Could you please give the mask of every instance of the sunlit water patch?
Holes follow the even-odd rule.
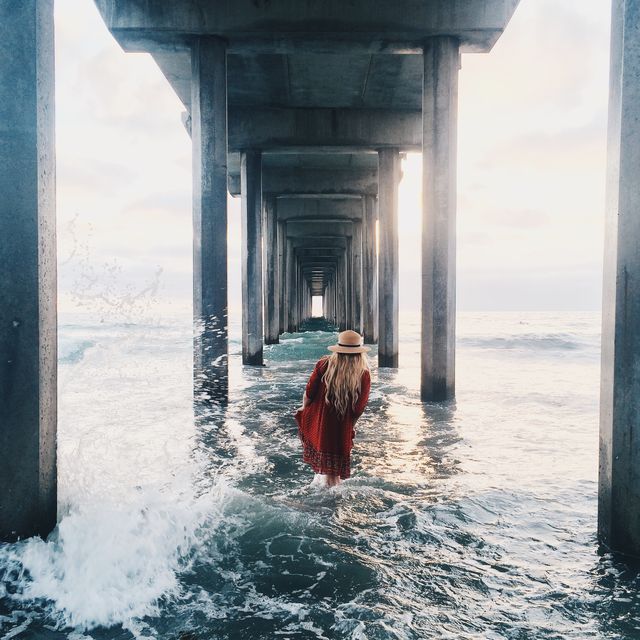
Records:
[[[599,350],[599,318],[593,314],[459,314],[456,401],[437,404],[419,402],[419,318],[403,315],[400,370],[378,370],[372,350],[372,389],[370,405],[357,426],[351,478],[336,489],[324,490],[313,484],[310,469],[302,463],[294,415],[313,364],[337,336],[314,325],[305,333],[283,335],[279,344],[265,347],[266,368],[242,368],[237,325],[231,328],[231,401],[226,409],[193,410],[191,328],[187,319],[150,324],[64,323],[60,324],[59,527],[46,541],[36,539],[0,546],[0,638],[132,638],[390,638],[640,638],[637,571],[598,553],[595,535]]]

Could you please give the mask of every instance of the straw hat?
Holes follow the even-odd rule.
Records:
[[[339,353],[354,354],[362,353],[370,351],[370,347],[364,346],[362,344],[362,336],[356,332],[351,330],[347,330],[340,333],[338,337],[338,344],[329,346],[328,350]]]

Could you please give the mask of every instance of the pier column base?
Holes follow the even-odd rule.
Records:
[[[637,115],[640,102],[640,2],[636,0],[613,0],[608,140],[608,154],[601,362],[600,440],[598,527],[599,540],[612,551],[640,557],[640,441],[637,434],[640,423],[640,261],[638,257],[640,238],[640,122]]]
[[[54,47],[53,2],[49,0],[24,0],[0,3],[0,191],[3,211],[0,215],[0,479],[0,541],[10,541],[35,535],[47,536],[56,525],[57,492],[56,469],[57,388],[56,250],[54,104]]]

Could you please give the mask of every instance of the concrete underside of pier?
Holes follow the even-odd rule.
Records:
[[[243,212],[265,211],[259,224],[255,215],[243,214],[245,243],[243,248],[244,364],[262,364],[262,342],[274,343],[281,332],[296,330],[311,311],[311,297],[323,296],[324,314],[339,327],[361,331],[367,343],[379,342],[379,365],[398,367],[398,274],[397,193],[402,153],[422,150],[438,169],[425,177],[425,188],[439,195],[425,201],[424,225],[433,229],[435,236],[424,240],[423,272],[432,280],[423,288],[432,308],[423,311],[424,342],[434,354],[423,354],[423,397],[442,400],[454,394],[453,356],[455,280],[455,148],[457,84],[460,52],[488,52],[502,33],[519,0],[369,0],[306,2],[283,0],[261,3],[245,0],[232,3],[203,0],[184,1],[95,0],[107,26],[126,51],[149,51],[185,106],[183,119],[187,132],[202,131],[201,111],[193,106],[194,84],[206,82],[206,73],[194,76],[194,50],[200,52],[216,42],[225,48],[226,88],[212,100],[224,101],[227,112],[227,191],[243,198]],[[249,193],[243,193],[244,154],[256,159],[248,168],[261,176],[244,175]],[[252,310],[263,298],[263,316]],[[425,104],[434,120],[425,125]],[[261,194],[251,187],[259,181]]]

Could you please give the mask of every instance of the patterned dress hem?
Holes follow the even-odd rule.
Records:
[[[318,451],[314,447],[304,440],[301,432],[299,429],[299,435],[303,445],[303,461],[311,465],[315,473],[338,475],[343,479],[350,478],[350,462],[349,458],[337,453]]]

